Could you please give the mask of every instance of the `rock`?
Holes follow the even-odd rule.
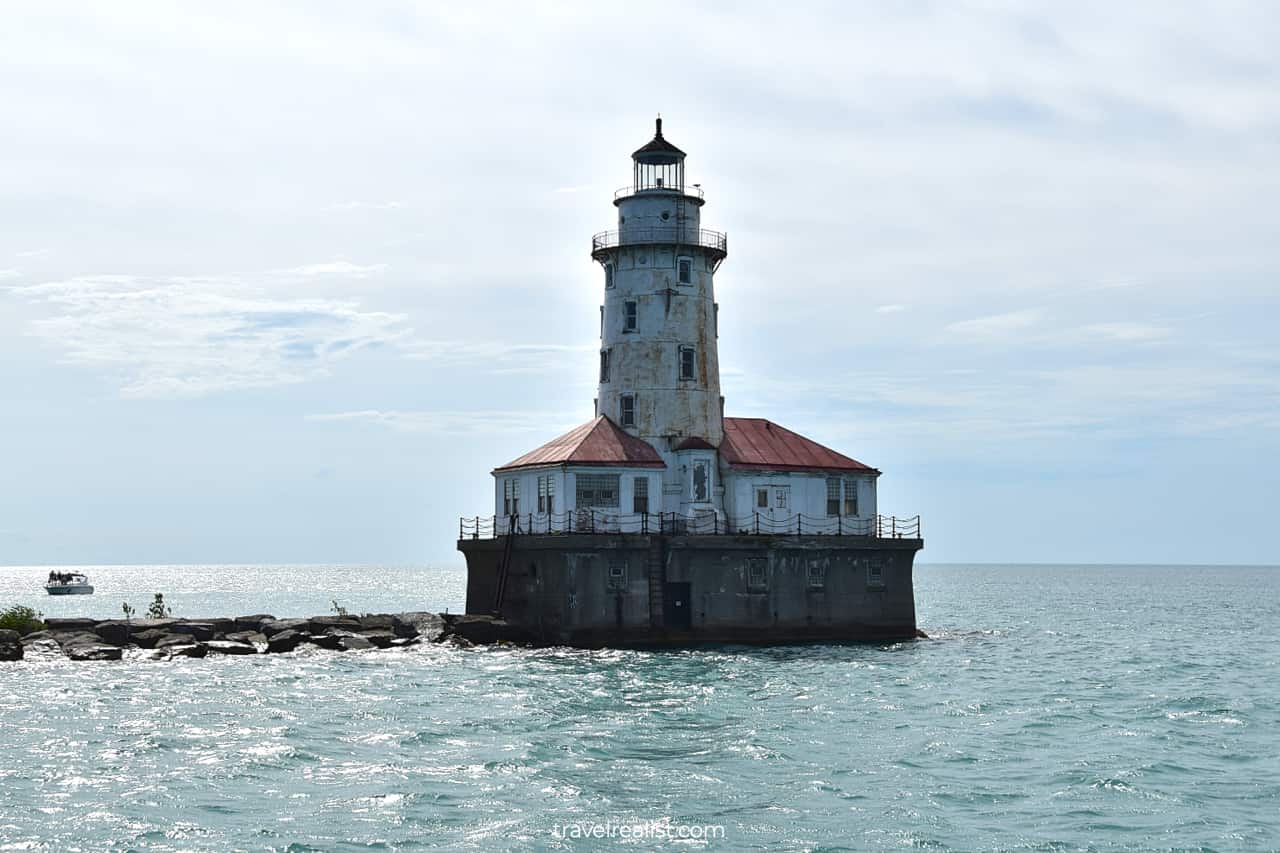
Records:
[[[416,637],[395,637],[391,642],[391,647],[405,647],[418,644],[422,642],[422,638]]]
[[[255,631],[239,631],[228,633],[224,638],[225,640],[250,644],[261,650],[265,650],[268,641],[266,636]]]
[[[367,640],[374,646],[381,649],[389,648],[395,639],[393,633],[389,630],[366,630],[360,632],[359,636],[363,637]]]
[[[174,625],[169,629],[171,633],[188,635],[195,640],[203,642],[213,639],[215,632],[215,627],[211,622],[180,622]]]
[[[214,653],[232,655],[249,655],[258,653],[257,648],[251,644],[227,640],[212,640],[203,644],[210,653]]]
[[[93,630],[102,641],[117,646],[123,646],[128,644],[132,629],[130,624],[123,620],[107,620],[97,623]]]
[[[175,648],[183,646],[194,645],[198,642],[192,635],[188,634],[171,633],[156,639],[153,647],[157,649]]]
[[[53,638],[64,651],[69,645],[78,644],[85,644],[102,643],[101,638],[95,633],[91,631],[81,630],[76,631],[61,631],[51,632]]]
[[[326,633],[328,634],[312,635],[307,638],[309,642],[319,647],[333,651],[338,651],[345,650],[341,643],[345,635],[337,633]]]
[[[375,648],[374,642],[362,635],[344,635],[339,638],[339,644],[341,649],[345,651],[364,650]]]
[[[928,635],[921,629],[917,628],[915,633],[915,637],[919,639],[930,639]]]
[[[25,649],[21,638],[17,631],[5,629],[0,629],[0,662],[17,661],[23,658]]]
[[[440,614],[424,612],[408,612],[398,614],[393,617],[393,630],[399,637],[413,637],[420,636],[425,640],[431,642],[439,641],[444,635],[446,630],[444,621]]]
[[[284,630],[273,635],[267,641],[267,653],[279,653],[290,652],[296,649],[300,644],[308,639],[308,635],[304,632],[296,630]]]
[[[99,642],[93,642],[82,640],[63,645],[63,651],[73,661],[121,660],[124,652],[120,647]]]
[[[207,656],[208,652],[208,648],[202,643],[195,643],[190,642],[180,645],[172,645],[165,648],[170,658],[178,657],[203,658]]]
[[[141,631],[152,630],[167,630],[184,620],[172,618],[148,619],[134,619],[129,622],[131,629],[131,633],[135,634]]]
[[[229,618],[205,618],[198,621],[209,624],[213,629],[215,637],[220,637],[225,634],[236,630],[235,621]]]
[[[361,633],[376,630],[380,630],[389,631],[393,629],[395,617],[388,614],[366,614],[359,617],[360,629]]]
[[[480,615],[460,615],[449,619],[449,631],[451,635],[461,637],[475,644],[490,644],[500,642],[509,642],[523,644],[532,644],[536,639],[531,631],[508,623],[499,617]]]
[[[159,641],[167,637],[176,636],[168,630],[159,628],[154,628],[135,632],[130,635],[130,641],[143,648],[155,648]],[[191,642],[192,638],[188,635],[176,635],[182,637],[185,642]]]
[[[22,636],[21,641],[24,645],[29,645],[40,642],[51,642],[55,641],[53,632],[46,630],[31,633]]]
[[[323,616],[321,617],[313,617],[308,620],[310,632],[314,634],[322,634],[336,630],[346,631],[353,633],[361,629],[360,618],[353,616]]]
[[[50,631],[91,631],[97,623],[97,620],[86,618],[48,618],[43,620]]]
[[[258,615],[239,616],[234,618],[233,623],[235,631],[240,632],[250,631],[257,632],[262,632],[262,627],[265,623],[277,621],[272,615],[266,614],[256,614]]]
[[[304,632],[308,630],[309,624],[309,620],[305,619],[280,619],[280,620],[264,621],[258,630],[269,638],[285,631],[293,631]]]

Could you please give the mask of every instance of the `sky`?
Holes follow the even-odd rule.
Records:
[[[880,469],[881,512],[923,516],[926,562],[1280,563],[1280,203],[1280,5],[1269,2],[891,3],[26,3],[6,4],[0,45],[0,565],[146,563],[396,563],[458,566],[457,517],[492,513],[492,469],[592,416],[602,274],[589,257],[591,234],[615,226],[612,191],[630,181],[630,152],[649,139],[657,112],[707,196],[703,225],[729,233],[729,257],[716,276],[726,413],[770,418]]]

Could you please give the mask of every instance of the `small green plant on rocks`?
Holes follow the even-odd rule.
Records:
[[[42,614],[29,607],[21,605],[15,605],[10,607],[0,610],[0,629],[7,630],[13,630],[23,635],[46,629],[46,625],[42,621]]]
[[[172,615],[172,610],[165,604],[162,593],[156,593],[147,611],[148,617],[152,619],[163,619]]]
[[[331,601],[331,608],[332,612],[339,616],[347,616],[348,612],[345,607],[341,606],[336,599]]]
[[[122,605],[122,609],[126,622],[130,620],[136,611],[130,606],[128,602],[124,602]]]

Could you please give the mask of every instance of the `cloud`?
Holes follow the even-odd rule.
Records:
[[[886,304],[877,307],[875,310],[877,313],[884,314],[898,313],[906,310],[908,306],[901,304]]]
[[[347,276],[361,278],[386,270],[386,264],[379,264],[364,266],[354,264],[346,261],[339,260],[329,262],[308,264],[280,271],[286,274],[305,276]]]
[[[45,248],[25,251],[16,253],[16,257],[23,258],[32,258],[44,256],[50,254],[52,250]]]
[[[21,275],[19,271],[12,269],[4,269],[0,271],[0,280],[15,278]]]
[[[1002,339],[1031,328],[1039,322],[1042,316],[1042,310],[1033,308],[997,314],[951,323],[945,327],[946,331],[957,336],[973,339]]]
[[[1086,334],[1093,337],[1122,342],[1147,342],[1165,339],[1172,335],[1172,330],[1165,326],[1155,324],[1138,322],[1104,322],[1090,324],[1082,327],[1082,331]]]
[[[408,340],[402,348],[407,358],[428,361],[441,365],[481,367],[492,373],[510,374],[529,373],[541,374],[548,371],[562,370],[581,363],[582,355],[598,350],[597,344],[514,344],[506,342],[476,341]]]
[[[262,294],[271,274],[261,276],[189,277],[86,276],[11,289],[15,296],[53,308],[53,315],[33,322],[33,334],[64,350],[66,362],[110,368],[115,373],[125,397],[194,397],[234,389],[267,387],[302,382],[325,374],[334,362],[366,349],[401,340],[410,334],[404,315],[364,310],[353,300],[274,298]]]
[[[402,202],[398,201],[373,202],[369,201],[346,201],[327,205],[322,209],[326,211],[370,211],[402,209],[407,206]]]

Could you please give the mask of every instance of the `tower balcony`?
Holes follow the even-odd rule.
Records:
[[[624,200],[636,196],[663,195],[672,196],[679,196],[699,206],[705,203],[704,192],[700,186],[640,186],[633,185],[620,188],[615,191],[613,200],[615,205]]]
[[[707,229],[696,229],[670,225],[668,226],[633,227],[596,233],[592,239],[592,257],[599,262],[612,250],[622,246],[669,245],[677,247],[695,247],[704,250],[717,264],[727,256],[727,234]]]

